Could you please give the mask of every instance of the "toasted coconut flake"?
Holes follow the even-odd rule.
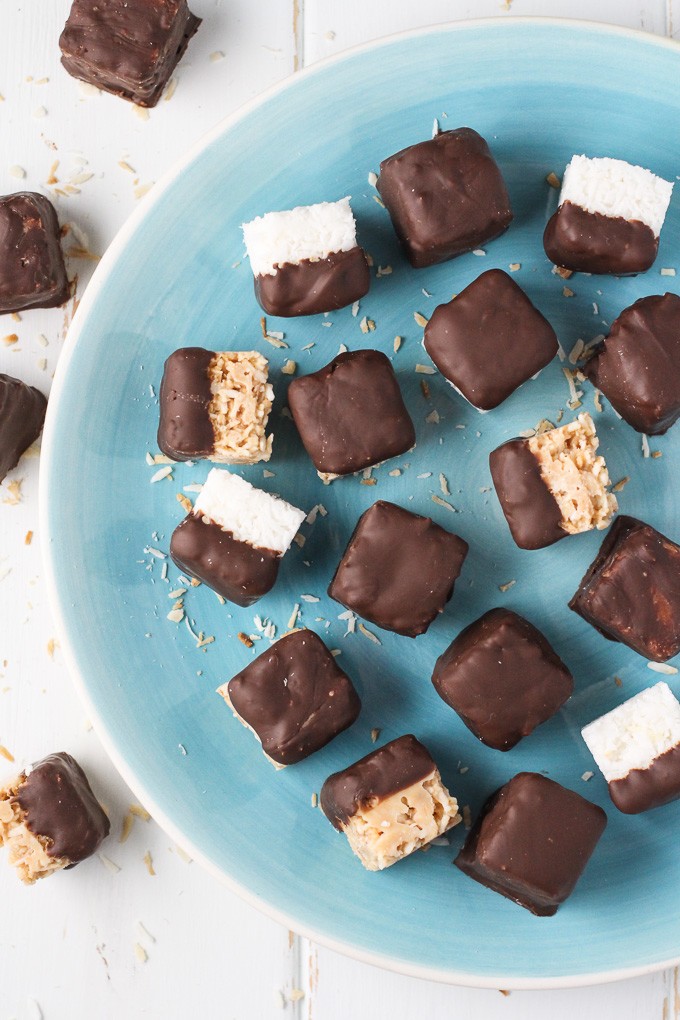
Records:
[[[182,493],[177,493],[176,496],[177,501],[179,502],[187,514],[191,513],[193,509],[193,505],[190,499]]]
[[[420,364],[415,364],[415,372],[418,374],[435,375],[435,369],[431,366]]]
[[[178,84],[178,78],[172,77],[169,81],[164,94],[164,101],[170,101],[174,95]]]
[[[560,190],[561,186],[561,182],[559,178],[555,173],[551,171],[552,172],[548,173],[545,179],[551,188],[558,190]]]
[[[134,822],[134,816],[128,812],[123,819],[119,841],[122,844],[126,842],[132,830]]]
[[[146,822],[147,822],[151,819],[151,815],[149,813],[145,808],[138,804],[133,803],[129,805],[129,812],[136,817],[137,817]]]
[[[511,272],[516,272],[520,270],[521,268],[521,263],[517,262],[509,264],[509,268]]]
[[[564,286],[563,289],[562,293],[565,298],[570,298],[575,296],[575,292],[566,286]]]
[[[138,960],[142,963],[146,963],[148,959],[148,955],[144,948],[142,947],[140,943],[135,943],[134,948],[135,955]]]
[[[624,476],[620,481],[613,485],[612,490],[614,492],[620,492],[630,480],[630,476]]]
[[[295,361],[287,359],[284,363],[281,369],[281,372],[286,375],[294,375],[297,369],[297,365]]]
[[[513,579],[503,584],[499,585],[499,590],[503,593],[507,592],[511,588],[516,584],[516,580]]]
[[[383,202],[379,196],[377,195],[373,195],[373,200],[378,204],[384,209],[385,207]]]
[[[155,877],[156,873],[153,866],[152,856],[150,851],[147,851],[145,854],[143,859],[146,866],[148,872],[150,876]]]
[[[254,644],[253,640],[249,636],[243,632],[238,632],[237,636],[239,640],[243,644],[248,648],[252,648]]]
[[[573,274],[573,271],[559,266],[554,266],[552,271],[554,275],[556,275],[565,280],[570,279]]]
[[[372,728],[370,734],[372,743],[376,743],[379,737],[381,732],[381,728]]]
[[[361,633],[375,644],[381,645],[382,643],[377,635],[367,629],[363,623],[359,622],[358,627]]]
[[[15,761],[15,759],[11,752],[5,746],[0,744],[0,756],[1,756],[10,763]]]
[[[414,312],[413,315],[415,321],[418,326],[424,329],[427,325],[430,320],[419,312]]]
[[[318,805],[318,795],[315,791],[311,795],[311,804],[312,808],[316,808]]]
[[[454,513],[458,512],[452,504],[435,494],[431,494],[431,500],[436,504],[445,508]]]

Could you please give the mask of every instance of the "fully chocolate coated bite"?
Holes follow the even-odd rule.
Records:
[[[52,307],[64,304],[70,292],[60,241],[60,228],[55,210],[50,201],[39,193],[23,192],[0,197],[0,314],[15,312],[36,307]]]
[[[39,436],[42,430],[48,401],[39,390],[13,377],[0,373],[0,482],[18,463],[23,453]]]

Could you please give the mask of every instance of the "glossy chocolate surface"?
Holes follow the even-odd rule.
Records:
[[[516,389],[542,369],[553,359],[558,349],[557,337],[552,327],[517,284],[503,270],[493,269],[482,274],[451,301],[436,308],[425,328],[424,347],[439,370],[462,394],[471,404],[482,410],[494,409]]]
[[[543,480],[538,462],[524,439],[512,439],[491,452],[489,459],[491,474],[495,489],[513,538],[519,549],[539,549],[553,544],[567,535],[561,524],[562,516],[557,502]]]
[[[110,831],[109,820],[94,796],[86,776],[74,758],[64,752],[48,756],[35,764],[13,798],[25,814],[26,824],[33,834],[49,841],[47,852],[49,856],[67,859],[72,865],[84,860],[93,854]]]
[[[160,417],[157,439],[160,450],[167,456],[179,461],[210,457],[214,451],[215,439],[209,412],[209,408],[212,397],[209,367],[215,352],[195,347],[176,350],[166,359],[159,395]]]
[[[60,241],[60,228],[55,210],[48,199],[38,193],[24,192],[0,197],[0,314],[38,307],[51,307],[61,305],[68,299],[70,291]]]
[[[497,237],[506,230],[513,218],[505,183],[485,140],[474,130],[465,127],[441,133],[434,138],[409,146],[381,162],[377,188],[390,215],[394,229],[411,264],[417,268],[427,267],[471,250]]]
[[[543,243],[548,258],[558,266],[576,271],[598,274],[630,275],[643,272],[650,268],[655,260],[658,248],[658,241],[650,227],[639,221],[628,221],[619,217],[611,217],[589,212],[570,202],[564,202],[552,216],[545,229]]]
[[[432,681],[441,698],[455,710],[469,729],[485,744],[502,751],[507,751],[554,714],[572,694],[573,678],[541,632],[525,619],[510,610],[495,608],[463,630],[436,662]]]
[[[340,830],[360,811],[374,806],[381,801],[425,779],[435,771],[436,765],[426,748],[413,735],[407,734],[394,740],[367,755],[349,767],[332,775],[324,782],[320,794],[320,804],[323,812],[336,829]]]
[[[449,600],[468,551],[468,545],[464,540],[445,530],[428,518],[414,514],[392,503],[379,500],[361,516],[336,571],[328,590],[330,596],[362,617],[387,630],[411,637],[424,633]]]
[[[364,251],[358,246],[346,252],[332,253],[325,258],[317,260],[304,260],[297,264],[287,263],[278,267],[276,273],[256,276],[254,280],[255,294],[259,304],[268,315],[287,317],[316,314],[343,308],[366,295],[370,285],[370,271]]]
[[[8,375],[0,374],[0,481],[17,465],[22,454],[39,436],[42,430],[48,401],[40,391]]]
[[[607,339],[597,347],[584,368],[585,373],[595,386],[599,388],[618,413],[637,431],[649,435],[663,435],[680,416],[680,297],[673,293],[641,298],[621,313],[612,325]]]
[[[525,772],[518,774],[488,799],[454,862],[461,870],[484,886],[505,896],[539,916],[552,916],[572,892],[606,826],[606,814],[601,808],[540,774]]]
[[[360,711],[361,703],[350,679],[338,666],[324,643],[314,632],[305,629],[283,636],[228,683],[228,693],[233,709],[256,733],[266,754],[276,762],[288,766],[300,761],[321,748],[354,722]]]
[[[609,782],[608,787],[611,799],[619,810],[627,814],[637,814],[666,804],[680,797],[680,745],[677,745],[658,757],[645,769],[632,769],[625,778]]]
[[[317,470],[324,473],[344,475],[407,452],[415,444],[415,430],[403,400],[397,379],[389,359],[381,352],[373,350],[360,350],[340,354],[324,368],[317,372],[294,380],[288,389],[288,403],[303,443]]]
[[[142,106],[152,107],[157,103],[172,73],[201,22],[188,9],[186,0],[123,0],[73,0],[71,10],[59,42],[62,53],[62,64],[69,73],[91,84]]]
[[[568,606],[609,639],[622,642],[649,659],[660,662],[665,661],[680,652],[680,547],[647,524],[624,514],[617,518]]]

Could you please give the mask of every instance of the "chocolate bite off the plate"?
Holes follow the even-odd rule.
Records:
[[[680,652],[680,547],[649,525],[631,516],[618,517],[568,606],[610,640],[622,642],[650,660],[662,663]]]
[[[452,300],[435,308],[424,332],[424,347],[439,370],[461,395],[479,410],[490,410],[496,407],[521,385],[534,376],[552,360],[558,349],[557,337],[551,325],[535,307],[521,288],[503,270],[493,269],[482,274]]]
[[[602,809],[574,792],[537,773],[524,772],[518,774],[489,798],[483,807],[454,863],[466,874],[482,885],[512,900],[538,916],[552,916],[572,892],[606,827],[607,817]]]
[[[0,373],[0,482],[18,463],[22,455],[39,436],[43,427],[47,405],[47,400],[39,390],[13,377]]]
[[[395,231],[411,264],[416,268],[423,268],[453,258],[497,237],[506,230],[513,218],[508,195],[502,176],[485,140],[473,129],[463,127],[455,130],[441,132],[431,139],[409,146],[381,162],[377,188],[389,213]]]
[[[68,299],[70,292],[60,241],[60,229],[56,212],[50,201],[39,193],[21,192],[0,197],[0,314],[10,313],[37,307],[52,307],[61,305]]]
[[[381,352],[370,349],[341,353],[321,370],[294,380],[288,389],[288,403],[303,444],[322,479],[326,481],[375,465],[406,452],[415,445],[415,430],[403,400],[397,379],[389,359]]]
[[[623,311],[613,323],[608,337],[595,348],[583,371],[595,386],[599,388],[622,418],[639,432],[649,435],[663,435],[680,416],[680,296],[670,293],[642,298]]]
[[[374,751],[347,768],[330,776],[324,783],[320,793],[320,807],[334,827],[346,835],[352,849],[367,870],[376,871],[388,867],[424,846],[461,821],[457,802],[443,785],[439,771],[428,750],[413,735],[408,734],[394,740]]]
[[[62,64],[70,75],[144,107],[152,107],[156,105],[189,42],[201,23],[201,19],[193,15],[184,0],[96,0],[73,0],[69,16],[59,40]]]
[[[322,640],[313,631],[302,629],[285,635],[218,690],[239,720],[254,732],[266,756],[279,768],[299,762],[324,746],[356,720],[361,708],[360,700],[349,677],[337,665],[334,658]]]
[[[6,845],[9,852],[9,864],[14,865],[21,880],[29,885],[59,870],[71,867],[93,855],[110,830],[109,820],[94,796],[86,776],[73,757],[62,752],[47,756],[0,789],[0,846]]]
[[[462,631],[436,662],[432,681],[440,697],[455,710],[467,727],[487,746],[506,752],[558,711],[573,692],[573,677],[541,632],[525,619],[510,610],[497,608],[489,611]]]
[[[360,517],[328,589],[331,597],[362,617],[383,628],[412,638],[425,632],[450,599],[468,550],[468,544],[458,536],[447,531],[428,518],[415,514],[389,502],[377,501]]]

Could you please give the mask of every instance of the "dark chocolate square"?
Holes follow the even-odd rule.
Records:
[[[486,142],[475,130],[464,128],[442,132],[431,139],[405,148],[382,162],[377,187],[390,216],[396,233],[411,264],[417,268],[427,267],[471,250],[497,237],[507,229],[513,217],[505,184]]]
[[[493,269],[482,274],[451,301],[436,307],[425,329],[424,340],[425,349],[439,370],[471,404],[481,410],[489,410],[498,406],[516,389],[535,375],[553,359],[558,349],[557,337],[550,324],[534,306],[520,287],[503,270]]]
[[[484,806],[455,862],[462,871],[486,887],[505,896],[539,916],[552,916],[572,892],[606,826],[607,818],[603,810],[572,791],[537,773],[522,772],[517,775],[490,797]]]
[[[436,662],[432,681],[441,698],[455,710],[469,729],[485,744],[502,751],[507,751],[554,714],[571,695],[573,688],[573,677],[541,632],[525,619],[510,610],[497,608],[489,611],[462,631]]]
[[[9,313],[37,307],[54,307],[62,304],[68,299],[70,291],[60,243],[60,228],[55,210],[48,199],[38,193],[24,192],[0,197],[0,314]]]
[[[650,660],[663,662],[680,652],[680,547],[646,523],[624,514],[617,518],[568,606],[608,638],[625,644]]]
[[[47,405],[47,400],[40,391],[8,375],[0,374],[0,481],[17,465],[22,454],[38,437],[42,431]]]
[[[288,389],[288,403],[303,443],[317,470],[322,473],[344,475],[384,461],[407,451],[415,444],[415,430],[403,400],[397,379],[389,359],[375,349],[341,353],[324,368],[317,372],[294,380]]]
[[[468,551],[468,545],[463,539],[445,530],[428,518],[414,514],[392,503],[379,500],[361,516],[336,571],[328,590],[329,595],[362,617],[387,630],[411,637],[424,633],[449,600]]]

